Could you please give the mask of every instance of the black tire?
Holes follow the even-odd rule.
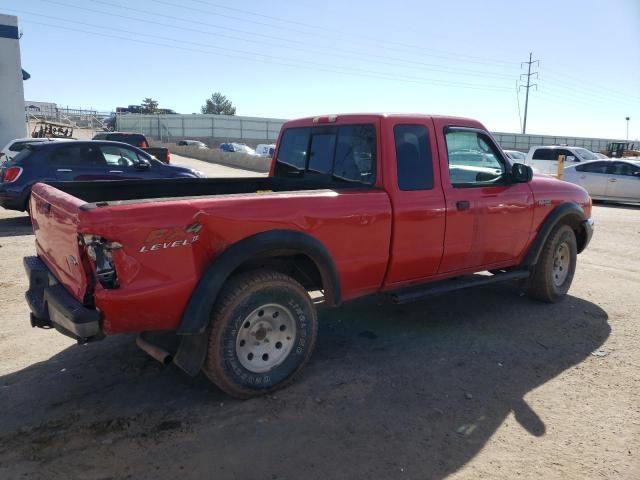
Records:
[[[551,233],[544,246],[526,289],[527,295],[534,299],[550,303],[554,303],[564,298],[570,287],[575,273],[577,254],[577,244],[575,234],[569,225],[561,225]]]
[[[279,272],[267,270],[256,270],[235,276],[225,286],[212,312],[208,351],[203,369],[208,378],[226,393],[237,398],[248,398],[268,393],[287,385],[306,364],[310,358],[314,348],[317,335],[317,317],[316,310],[307,292],[298,282]]]

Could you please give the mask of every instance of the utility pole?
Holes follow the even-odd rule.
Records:
[[[626,121],[626,139],[628,142],[629,138],[629,123],[630,117],[626,116],[628,117],[625,117]]]
[[[526,85],[520,85],[519,88],[525,87],[526,91],[525,104],[524,117],[522,129],[522,134],[526,134],[526,130],[528,107],[529,91],[531,87],[536,87],[537,91],[537,84],[530,84],[531,76],[535,75],[538,80],[538,72],[531,72],[531,67],[535,62],[539,67],[539,60],[532,61],[532,53],[530,52],[529,58],[529,62],[521,62],[521,66],[527,64],[527,74],[521,74],[520,79],[526,76]]]

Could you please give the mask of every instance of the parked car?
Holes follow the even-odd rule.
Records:
[[[85,141],[63,142],[31,142],[16,157],[0,166],[0,205],[6,209],[22,211],[27,209],[30,192],[33,185],[38,182],[61,181],[101,180],[146,179],[197,177],[205,175],[195,170],[184,167],[166,165],[140,149],[119,142],[101,141]]]
[[[565,146],[539,146],[535,147],[531,147],[524,163],[532,167],[537,171],[544,174],[553,175],[557,174],[558,164],[558,159],[560,155],[565,155],[565,169],[569,164],[599,159],[594,153],[581,147]]]
[[[607,200],[621,202],[640,202],[640,161],[615,159],[585,162],[565,168],[564,173],[564,180],[581,186],[587,190],[593,199],[600,200]]]
[[[256,147],[255,151],[257,155],[264,157],[272,157],[275,150],[276,145],[274,144],[258,144]]]
[[[524,163],[526,160],[526,154],[522,152],[515,150],[504,150],[508,157],[517,162]]]
[[[142,149],[162,162],[168,164],[170,163],[170,152],[168,148],[162,147],[150,147],[145,135],[139,133],[123,132],[99,132],[94,135],[93,140],[105,140],[125,143]]]
[[[230,153],[243,153],[249,155],[257,155],[255,151],[250,147],[244,144],[234,143],[222,143],[218,146],[220,150]]]
[[[30,144],[42,142],[63,141],[69,141],[74,139],[41,138],[21,138],[12,140],[5,145],[0,152],[0,163],[11,160],[15,156]]]
[[[226,393],[242,398],[268,393],[289,383],[310,359],[317,338],[317,310],[308,292],[321,290],[328,308],[365,295],[383,293],[399,304],[442,292],[503,281],[523,281],[525,291],[535,299],[553,303],[564,298],[573,280],[577,254],[586,248],[592,235],[591,200],[584,188],[544,176],[533,177],[531,167],[509,161],[482,124],[474,120],[441,116],[368,114],[307,118],[284,123],[268,177],[126,181],[111,189],[106,182],[39,183],[33,187],[30,203],[37,255],[24,260],[30,286],[26,296],[34,327],[53,327],[82,343],[125,332],[142,332],[137,344],[160,362],[172,361],[191,376],[202,371]],[[149,331],[163,331],[177,336],[178,349],[153,344]]]
[[[181,140],[177,142],[177,146],[182,146],[193,147],[204,150],[209,149],[209,147],[204,143],[200,141],[194,140]]]

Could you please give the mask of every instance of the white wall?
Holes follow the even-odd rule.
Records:
[[[182,114],[162,115],[128,114],[117,115],[117,130],[143,133],[152,138],[170,142],[183,138],[210,138],[255,141],[275,141],[282,125],[286,120],[279,119],[205,114],[186,115]]]
[[[17,17],[0,14],[0,148],[12,139],[26,137],[24,102],[24,95],[17,23]]]

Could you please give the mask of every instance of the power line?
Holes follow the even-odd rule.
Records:
[[[635,101],[640,100],[640,97],[633,97],[632,95],[623,93],[612,92],[611,87],[597,85],[589,82],[588,78],[583,77],[581,78],[575,77],[569,74],[558,72],[552,69],[544,68],[550,72],[551,72],[551,76],[555,78],[557,82],[564,83],[571,85],[581,89],[596,91],[599,93],[604,92],[611,95],[618,95],[627,99],[631,98]],[[565,78],[573,80],[578,84],[570,84],[557,79],[559,78]]]
[[[495,86],[479,86],[475,84],[465,84],[458,82],[452,82],[429,79],[395,76],[380,72],[354,71],[350,71],[331,68],[326,68],[321,64],[313,64],[310,66],[302,66],[297,63],[288,63],[258,58],[252,58],[235,54],[229,54],[214,52],[187,47],[183,47],[176,45],[165,44],[98,32],[85,30],[71,27],[56,25],[30,20],[26,20],[25,22],[71,31],[111,38],[150,45],[158,46],[199,53],[236,59],[247,59],[253,61],[258,61],[263,63],[281,65],[299,69],[302,68],[306,69],[353,76],[409,83],[424,84],[438,86],[453,86],[459,88],[479,90],[500,91],[504,91],[509,89]],[[135,32],[120,30],[131,35],[141,35]],[[251,55],[262,56],[259,54],[249,54]],[[169,40],[178,42],[180,40]],[[107,27],[99,27],[102,28],[113,28]]]
[[[517,105],[518,109],[519,125],[520,129],[522,129],[522,118],[519,100],[519,88],[517,80],[515,85]]]
[[[515,62],[511,62],[500,59],[481,57],[451,52],[425,47],[421,45],[413,45],[372,36],[360,35],[356,36],[369,42],[373,41],[385,45],[394,44],[404,49],[409,48],[415,49],[421,52],[430,51],[457,57],[484,61],[490,64],[513,66]],[[249,10],[237,8],[200,0],[191,0],[192,2],[209,6],[237,12],[245,14],[296,25],[326,31],[343,36],[352,37],[337,29],[306,23],[264,14]],[[217,12],[213,12],[206,10],[191,8],[195,11],[212,15],[222,15]],[[157,3],[174,6],[179,6],[166,0],[151,0]],[[246,22],[248,19],[241,17],[228,17],[233,18]],[[89,0],[101,3],[107,3],[99,0]],[[318,35],[317,33],[303,32],[307,34]],[[257,24],[272,26],[268,24],[259,23]]]
[[[610,90],[600,90],[597,88],[571,83],[557,79],[555,75],[550,75],[552,84],[553,83],[556,88],[567,90],[572,92],[576,92],[576,90],[582,90],[585,95],[595,95],[608,97],[627,104],[630,102],[640,102],[640,97],[636,97],[622,93],[618,93]],[[540,81],[544,81],[548,75],[544,75],[540,77]]]
[[[261,54],[243,50],[220,47],[214,45],[171,38],[165,36],[135,32],[129,30],[81,22],[39,14],[29,14],[56,20],[96,28],[107,29],[111,31],[117,31],[131,35],[135,35],[179,43],[218,50],[232,52],[235,54],[263,57],[275,60],[280,61],[301,63],[324,68],[334,68],[332,65],[271,55]],[[480,85],[463,82],[441,80],[432,78],[414,77],[399,75],[392,75],[393,78],[422,81],[428,83],[455,86],[473,87],[502,90],[502,87],[491,85]],[[340,67],[344,70],[350,70],[354,72],[359,73],[378,75],[389,75],[385,72],[381,72],[347,67]]]
[[[531,76],[536,75],[536,79],[538,74],[537,72],[531,72],[531,65],[535,63],[539,64],[539,60],[532,61],[532,53],[530,52],[529,58],[529,62],[521,62],[521,65],[527,64],[528,68],[527,74],[521,74],[520,77],[526,76],[527,80],[525,88],[526,88],[526,94],[524,115],[524,119],[522,129],[522,134],[526,134],[526,128],[528,109],[529,91],[534,85],[537,89],[537,84],[531,84],[530,82]]]
[[[347,34],[341,33],[350,38],[350,43],[359,44],[369,48],[372,41],[381,44],[378,48],[399,51],[406,54],[408,48],[418,49],[411,54],[419,56],[438,58],[451,61],[457,57],[469,63],[493,66],[497,68],[509,68],[515,65],[511,62],[485,59],[480,61],[480,57],[474,57],[463,54],[444,53],[440,51],[414,45],[408,45],[391,41],[384,41],[374,37],[364,37],[362,41],[354,40]],[[194,12],[242,21],[244,23],[252,23],[264,26],[273,27],[273,25],[263,22],[255,21],[244,18],[189,7],[188,9]],[[159,16],[176,20],[175,15],[165,15],[154,12],[134,9],[128,6],[119,5],[101,0],[90,0],[91,2],[125,9],[129,11],[138,11],[147,15]],[[323,35],[315,32],[306,32],[302,30],[285,27],[275,27],[281,30],[288,30],[306,35],[311,35],[315,38]],[[173,7],[180,10],[186,10],[184,5],[161,0],[151,0],[157,3]],[[48,0],[48,2],[73,8],[88,9],[84,7]],[[206,23],[191,18],[187,19],[177,17],[182,21],[207,25]],[[274,36],[245,31],[243,33],[269,38]],[[317,42],[313,43],[296,40],[296,43],[301,43],[317,46]],[[208,24],[215,27],[229,30],[229,27]],[[325,36],[335,41],[335,36]],[[287,42],[292,40],[280,38],[280,40]],[[439,53],[425,53],[428,51],[441,52]],[[399,45],[394,47],[389,45]],[[241,30],[231,29],[237,31]]]
[[[324,55],[353,60],[361,60],[365,57],[376,58],[375,63],[401,66],[412,69],[427,67],[431,70],[454,75],[463,75],[470,74],[499,79],[511,79],[511,75],[482,71],[471,69],[446,66],[441,64],[428,63],[372,54],[362,54],[354,52],[354,55],[347,55],[331,51],[313,49],[317,44],[301,41],[292,41],[284,38],[260,34],[196,21],[196,23],[238,32],[245,34],[254,35],[288,43],[294,43],[304,45],[309,45],[313,47],[298,48],[287,45],[280,45],[259,40],[250,39],[190,28],[187,30],[217,37],[221,37],[265,45],[270,45],[288,50],[315,51]],[[185,31],[185,27],[135,17],[63,3],[53,0],[49,0],[50,3],[109,16],[172,28]],[[152,15],[169,18],[173,21],[177,20],[192,23],[193,19],[183,19],[178,17],[152,13]],[[148,14],[143,10],[127,7],[122,7],[128,10]],[[37,13],[24,12],[32,15],[45,16]],[[90,0],[96,3],[110,4],[96,0]],[[121,6],[113,4],[114,8]]]

